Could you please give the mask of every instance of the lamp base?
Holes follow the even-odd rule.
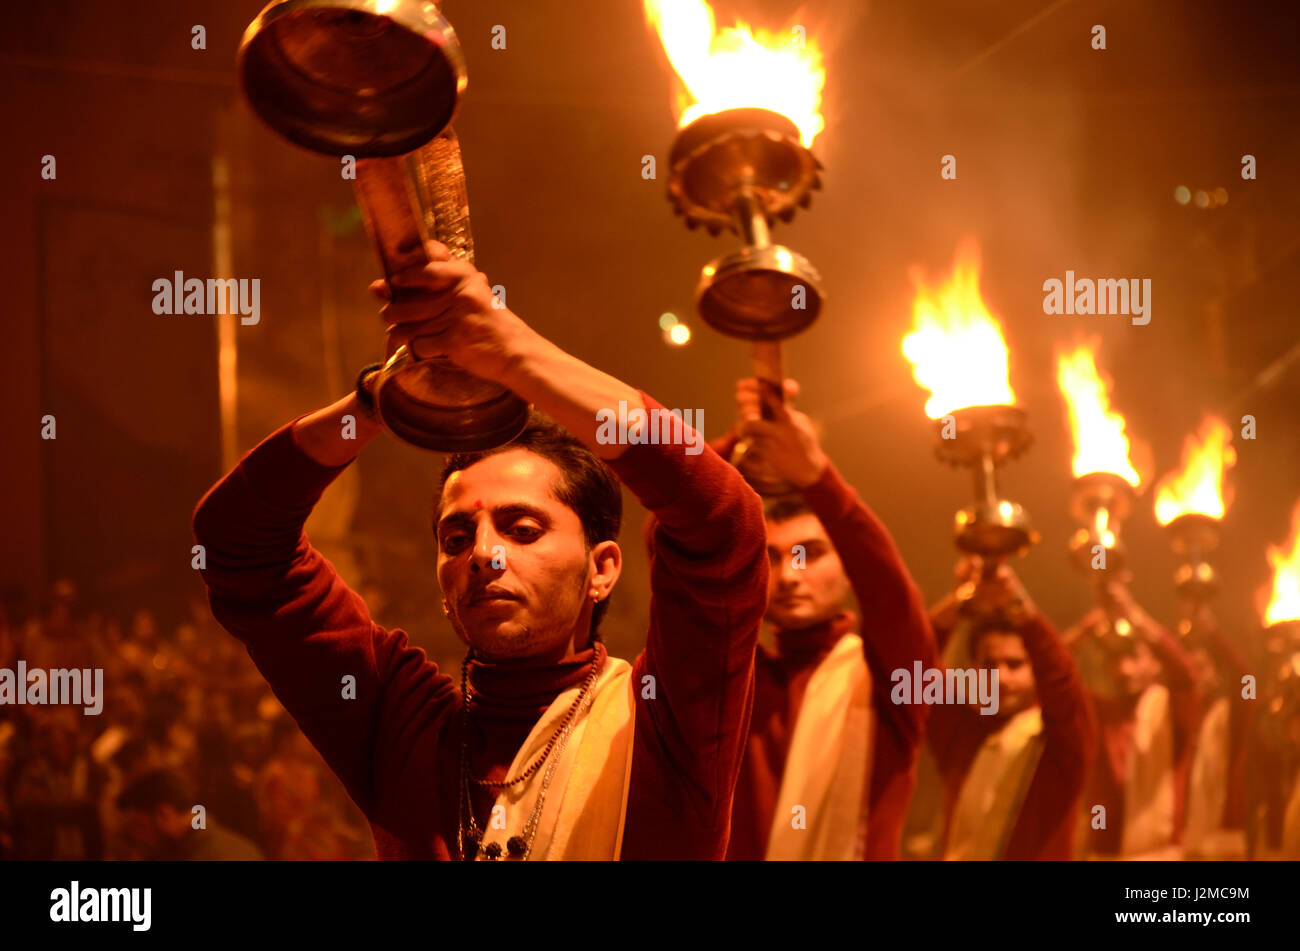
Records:
[[[529,417],[529,406],[511,391],[469,373],[444,357],[416,360],[409,348],[404,346],[398,350],[380,373],[375,390],[376,405],[382,421],[398,437],[418,447],[440,452],[468,452],[494,448],[512,440],[524,429]]]
[[[1032,528],[1026,511],[1018,503],[1002,500],[995,504],[979,503],[960,510],[955,517],[954,535],[957,547],[963,552],[987,558],[1002,557],[1025,552],[1039,540],[1039,534]]]
[[[818,318],[824,300],[818,272],[801,254],[779,245],[748,247],[717,259],[704,267],[696,294],[696,305],[701,318],[719,332],[735,338],[757,341],[780,341],[804,330]]]

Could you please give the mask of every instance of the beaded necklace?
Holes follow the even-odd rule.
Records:
[[[488,859],[495,860],[501,858],[503,850],[499,841],[482,845],[483,834],[474,816],[471,787],[505,789],[524,783],[537,772],[554,750],[555,754],[543,777],[541,787],[523,834],[510,837],[504,850],[510,859],[526,859],[530,854],[542,806],[556,766],[563,753],[580,709],[587,700],[601,665],[600,650],[594,645],[590,668],[579,693],[539,756],[515,778],[496,781],[474,777],[470,771],[468,751],[470,718],[472,699],[468,674],[469,664],[473,657],[472,647],[467,654],[461,670],[461,690],[462,696],[458,839],[462,861],[473,861],[481,847]]]

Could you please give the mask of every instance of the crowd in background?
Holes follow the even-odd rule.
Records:
[[[17,597],[0,607],[0,668],[15,671],[21,658],[28,669],[103,669],[102,713],[89,716],[80,705],[0,705],[0,860],[215,859],[329,860],[373,858],[372,838],[363,816],[265,684],[243,647],[213,620],[205,603],[197,599],[175,629],[164,630],[148,605],[121,617],[80,601],[74,584],[61,579],[40,607],[26,615]]]

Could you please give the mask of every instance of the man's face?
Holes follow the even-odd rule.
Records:
[[[558,468],[544,457],[523,449],[497,453],[451,475],[444,486],[439,520],[436,529],[439,548],[438,577],[448,615],[459,637],[487,661],[533,658],[562,659],[580,631],[584,642],[594,603],[590,595],[599,562],[605,566],[610,547],[617,554],[616,542],[604,542],[589,552],[578,514],[555,498],[551,490],[561,477]]]
[[[766,523],[770,564],[767,620],[780,630],[802,630],[827,621],[842,611],[849,592],[849,585],[840,560],[819,520],[812,513],[803,513],[783,521]]]
[[[977,668],[998,671],[998,716],[1013,716],[1037,702],[1033,671],[1021,637],[1016,633],[991,631],[980,636],[975,645],[975,661]]]
[[[1122,695],[1130,699],[1135,699],[1155,683],[1161,671],[1159,663],[1148,645],[1144,642],[1138,641],[1130,648],[1110,657],[1110,663],[1112,676]]]

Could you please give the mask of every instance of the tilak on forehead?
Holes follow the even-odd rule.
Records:
[[[479,509],[483,507],[482,500],[476,499],[474,503],[474,508]]]

